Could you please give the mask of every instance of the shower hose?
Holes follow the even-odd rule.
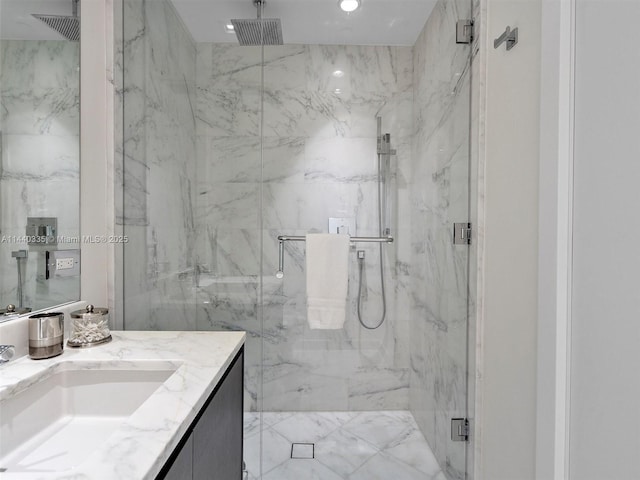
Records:
[[[383,246],[380,242],[379,247],[380,284],[381,282],[382,311],[380,319],[374,327],[366,324],[362,317],[362,289],[363,281],[364,257],[358,258],[359,268],[359,284],[358,289],[357,312],[358,320],[363,327],[370,330],[374,330],[380,327],[384,322],[386,315],[386,300],[384,278]],[[378,154],[378,193],[377,198],[378,202],[378,220],[379,236],[382,236],[382,177],[381,154]]]

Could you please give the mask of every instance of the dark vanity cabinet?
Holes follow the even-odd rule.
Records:
[[[156,479],[175,480],[242,480],[243,422],[243,391],[244,347],[238,354],[209,398],[184,437]]]

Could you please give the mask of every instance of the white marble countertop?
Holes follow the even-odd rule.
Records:
[[[178,366],[176,372],[137,409],[105,443],[99,446],[78,466],[65,472],[40,474],[11,472],[0,473],[0,479],[57,479],[89,479],[138,480],[155,478],[189,427],[245,341],[245,332],[112,332],[113,342],[86,349],[65,348],[64,353],[51,359],[34,361],[25,356],[0,366],[0,399],[39,380],[51,371],[50,367],[66,362],[72,363],[74,368],[86,369],[99,364],[102,369],[107,365],[118,369],[118,362],[133,366],[143,367],[145,361],[163,361]]]

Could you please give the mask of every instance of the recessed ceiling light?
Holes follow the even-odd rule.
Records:
[[[226,33],[235,33],[235,29],[233,24],[229,23],[225,25],[225,29]]]
[[[342,94],[342,90],[339,88],[335,88],[334,91],[334,93],[338,95]]]
[[[338,3],[339,7],[344,11],[348,13],[357,10],[360,6],[361,3],[360,0],[339,0]]]
[[[340,78],[344,76],[344,71],[338,69],[333,72],[332,75],[337,78]]]

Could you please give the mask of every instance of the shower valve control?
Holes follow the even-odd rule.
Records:
[[[357,253],[357,258],[360,260],[364,260],[365,256],[365,251],[363,250],[358,250]]]
[[[352,236],[356,236],[356,219],[353,217],[339,218],[333,217],[329,217],[329,233],[343,234],[347,234]]]

